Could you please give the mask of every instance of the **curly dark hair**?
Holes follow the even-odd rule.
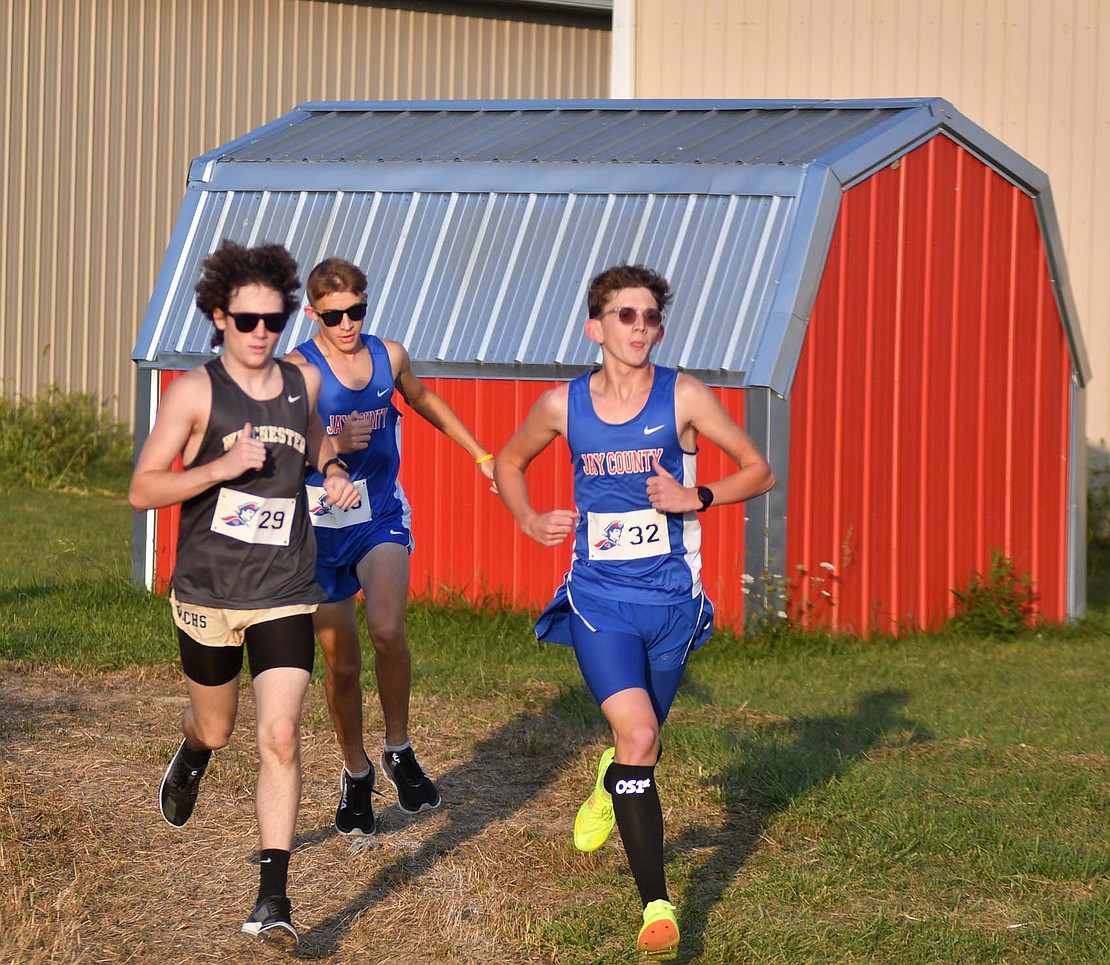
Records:
[[[195,288],[197,308],[211,320],[216,309],[227,311],[235,290],[254,283],[282,294],[284,301],[284,310],[290,315],[300,306],[297,293],[300,288],[297,263],[281,244],[265,244],[250,249],[226,238],[202,263],[202,275]],[[213,348],[223,343],[223,332],[217,329],[211,340]]]
[[[598,318],[603,310],[606,300],[615,292],[622,289],[643,287],[649,289],[655,298],[658,309],[663,312],[671,299],[672,293],[668,281],[661,275],[642,265],[624,265],[610,266],[591,280],[587,293],[587,301],[589,317]]]

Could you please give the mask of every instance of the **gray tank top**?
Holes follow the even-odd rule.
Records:
[[[229,609],[255,609],[323,601],[326,596],[315,581],[316,548],[308,517],[304,486],[307,430],[310,412],[303,375],[295,365],[277,361],[283,380],[283,392],[273,400],[255,401],[238,387],[218,357],[204,365],[213,386],[211,412],[200,448],[189,468],[210,463],[230,449],[248,420],[252,425],[252,436],[264,442],[268,454],[263,468],[217,485],[182,503],[176,563],[172,583],[176,598],[183,602]]]

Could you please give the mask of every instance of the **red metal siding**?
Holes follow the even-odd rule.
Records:
[[[512,519],[465,452],[402,404],[403,430],[402,484],[413,508],[413,532],[417,547],[412,559],[412,593],[440,598],[458,594],[473,602],[491,598],[536,609],[548,601],[566,569],[569,558],[569,544],[549,551],[520,536]],[[426,384],[443,397],[482,442],[496,452],[509,437],[537,398],[551,383],[503,380],[427,379]],[[531,465],[527,479],[534,504],[545,509],[572,506],[569,455],[564,442],[557,440]]]
[[[1040,233],[1031,199],[946,137],[938,136],[846,193],[793,387],[785,578],[795,585],[793,607],[803,620],[853,632],[894,632],[918,626],[936,626],[953,612],[952,588],[966,585],[972,571],[986,572],[993,547],[1033,575],[1042,614],[1057,621],[1066,617],[1066,528],[1070,358],[1048,278]]]
[[[571,543],[549,550],[522,536],[498,497],[494,495],[468,455],[401,402],[403,448],[401,481],[412,507],[412,523],[416,549],[412,558],[411,585],[413,596],[446,599],[457,596],[476,603],[490,601],[537,610],[549,601],[570,563]],[[541,393],[556,383],[503,380],[427,379],[426,384],[444,398],[483,443],[496,452],[516,429]],[[717,611],[719,626],[743,626],[743,506],[717,507],[703,517],[703,580]],[[527,478],[533,503],[540,509],[573,507],[571,466],[565,441],[558,439],[532,463]],[[178,506],[157,513],[156,538],[156,590],[165,591],[175,560]],[[731,464],[715,445],[704,441],[699,457],[699,478],[710,482],[732,471]],[[738,390],[716,390],[729,412],[743,425],[743,394]],[[177,373],[166,373],[162,391]]]

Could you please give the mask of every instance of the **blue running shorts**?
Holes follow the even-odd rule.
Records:
[[[632,604],[617,600],[600,600],[577,589],[570,591],[566,582],[536,623],[536,632],[539,639],[572,645],[584,679],[598,705],[619,691],[631,688],[645,689],[648,693],[660,724],[666,719],[685,670],[690,653],[708,641],[713,629],[713,607],[704,593],[688,601],[658,605]]]
[[[326,603],[340,602],[354,596],[361,588],[356,569],[358,565],[373,548],[379,544],[392,542],[406,547],[411,554],[414,547],[411,531],[401,514],[380,520],[376,519],[343,529],[314,528],[317,544],[316,580],[327,594]]]

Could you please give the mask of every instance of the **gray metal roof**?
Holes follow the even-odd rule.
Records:
[[[192,305],[201,260],[227,236],[244,243],[282,242],[306,272],[320,259],[335,254],[359,263],[370,279],[368,330],[405,343],[420,374],[536,378],[568,377],[597,362],[596,347],[582,336],[587,281],[598,271],[618,262],[643,262],[668,276],[675,294],[657,361],[697,373],[712,384],[766,387],[788,393],[843,190],[942,130],[1036,198],[1062,309],[1082,378],[1087,372],[1045,175],[940,99],[854,101],[537,101],[310,103],[193,161],[186,196],[132,357],[158,368],[189,367],[207,357],[211,325]],[[303,314],[291,323],[277,349],[282,355],[313,332]]]

